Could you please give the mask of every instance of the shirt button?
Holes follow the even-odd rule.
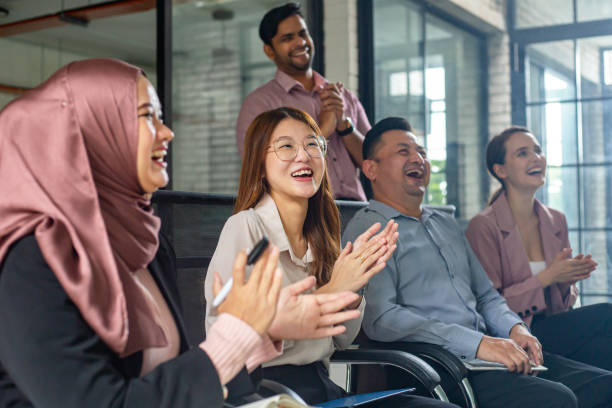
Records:
[[[519,317],[523,318],[523,316],[524,316],[522,312],[518,312]]]
[[[526,316],[530,315],[530,311],[528,308],[527,311],[526,309],[524,313],[525,315]]]
[[[466,359],[466,356],[465,355],[461,355],[461,359]]]
[[[538,307],[534,305],[533,307],[532,305],[532,311],[534,311],[534,312],[538,310],[537,308]]]

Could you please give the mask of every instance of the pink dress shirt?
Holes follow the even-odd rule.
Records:
[[[237,121],[236,136],[238,149],[242,157],[244,146],[244,139],[247,128],[257,115],[265,111],[285,106],[297,108],[306,112],[318,122],[321,109],[321,103],[317,89],[318,85],[325,85],[329,82],[319,74],[314,72],[315,89],[311,92],[306,91],[302,85],[284,72],[277,70],[274,78],[248,95],[243,102]],[[331,185],[335,198],[349,198],[362,201],[367,200],[358,176],[358,170],[343,142],[341,137],[334,132],[328,139],[328,152],[326,158]],[[345,87],[342,92],[345,106],[345,114],[353,119],[354,126],[359,132],[365,135],[372,127],[359,100]]]
[[[544,290],[540,281],[531,271],[528,257],[523,245],[519,230],[515,222],[505,194],[501,194],[499,198],[472,219],[466,231],[466,237],[496,289],[505,297],[510,308],[522,317],[526,324],[530,325],[534,314],[544,312],[554,314],[567,311],[575,302],[579,292],[574,284],[553,284]],[[544,257],[547,265],[551,263],[556,255],[564,248],[570,248],[567,223],[564,215],[560,212],[545,206],[535,199],[534,209],[538,217]]]

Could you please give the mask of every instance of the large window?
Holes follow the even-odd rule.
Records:
[[[486,188],[482,182],[482,150],[485,139],[483,90],[486,85],[486,75],[483,66],[484,39],[480,36],[467,31],[428,11],[418,2],[406,0],[374,0],[373,5],[373,21],[374,117],[376,121],[389,116],[400,116],[408,119],[418,135],[423,137],[432,165],[432,175],[426,201],[432,204],[454,204],[457,208],[457,216],[467,220],[481,209],[486,198]]]
[[[258,35],[258,26],[263,16],[269,9],[287,3],[282,0],[231,0],[222,2],[173,0],[173,54],[172,63],[173,95],[173,129],[177,136],[173,144],[172,160],[173,172],[173,189],[200,192],[236,194],[241,164],[236,144],[235,125],[242,101],[245,96],[274,77],[275,65],[264,55],[262,43]],[[308,14],[309,2],[301,1],[303,13]]]
[[[540,141],[548,160],[547,183],[537,194],[544,203],[563,212],[567,217],[573,253],[592,253],[599,266],[589,279],[580,283],[583,304],[587,304],[612,300],[612,274],[610,254],[612,254],[612,208],[609,204],[612,193],[612,58],[612,24],[584,23],[580,20],[595,20],[592,10],[597,9],[595,2],[601,4],[599,19],[610,17],[609,2],[565,0],[569,7],[542,7],[541,1],[515,0],[517,27],[531,27],[526,30],[516,30],[512,32],[513,46],[517,68],[513,83],[513,91],[515,102],[514,121],[526,123]],[[535,7],[539,20],[524,11],[526,7]],[[538,29],[536,24],[547,25]],[[604,35],[595,35],[597,30]]]

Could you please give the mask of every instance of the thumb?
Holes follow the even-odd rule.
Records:
[[[213,285],[212,289],[213,293],[213,297],[217,297],[218,293],[221,291],[223,284],[222,280],[218,273],[214,271],[213,281]]]
[[[571,249],[569,248],[564,248],[556,255],[555,260],[555,261],[559,261],[567,259],[571,254]]]
[[[316,280],[314,276],[310,276],[303,279],[286,287],[286,289],[290,294],[292,296],[297,296],[314,287]]]

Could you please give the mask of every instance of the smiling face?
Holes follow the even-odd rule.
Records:
[[[421,202],[430,180],[430,163],[426,156],[425,150],[412,133],[402,130],[390,130],[383,133],[379,144],[372,160],[368,160],[366,174],[371,181],[375,198],[396,203],[400,203],[408,200]]]
[[[509,137],[505,144],[506,153],[505,155],[504,164],[494,164],[494,172],[503,180],[506,188],[513,188],[530,192],[534,192],[544,184],[546,173],[546,160],[542,152],[540,145],[532,134],[523,132],[516,132]]]
[[[314,147],[317,142],[317,136],[312,128],[302,122],[292,118],[288,118],[281,121],[272,132],[265,159],[265,178],[267,182],[272,196],[276,199],[282,197],[291,199],[300,198],[307,199],[313,196],[319,189],[324,173],[324,157],[317,157],[306,152]],[[291,144],[297,147],[297,153],[292,160],[284,160],[280,159],[290,156],[283,153],[282,149],[289,149]]]
[[[145,193],[152,193],[168,184],[167,164],[165,160],[169,143],[174,136],[171,130],[163,124],[161,117],[161,106],[155,90],[146,77],[140,75],[138,81],[138,131],[137,172],[139,184]]]
[[[302,17],[298,15],[292,15],[279,23],[276,34],[271,40],[272,45],[264,44],[264,51],[268,57],[276,64],[278,69],[288,74],[303,73],[311,69],[314,52],[314,46],[306,25]]]

